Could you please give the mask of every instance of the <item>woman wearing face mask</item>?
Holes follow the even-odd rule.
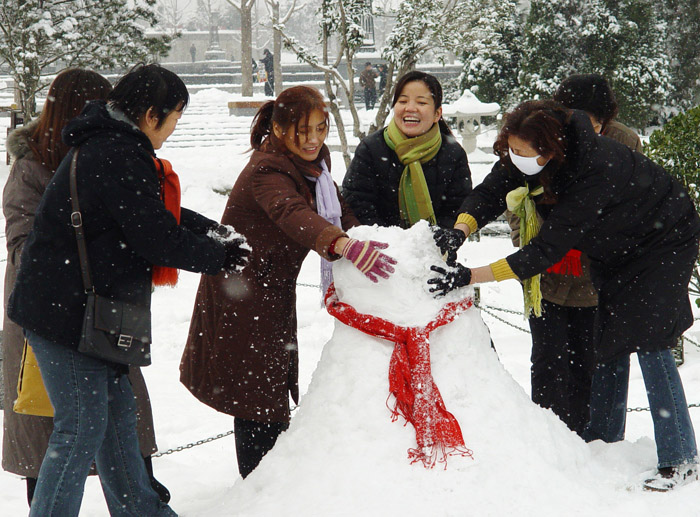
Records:
[[[595,362],[592,341],[595,317],[597,312],[598,297],[590,277],[590,261],[586,255],[575,249],[569,252],[561,262],[541,274],[542,317],[531,316],[528,320],[532,336],[531,399],[540,406],[551,409],[572,430],[581,436],[590,416],[590,391]],[[619,110],[614,94],[605,78],[595,74],[578,75],[566,78],[552,97],[568,108],[584,110],[589,117],[596,133],[602,133],[636,151],[641,151],[641,142],[635,132],[613,119]],[[520,217],[508,210],[507,218],[512,229],[511,236],[516,247],[520,245]],[[535,204],[539,225],[543,223],[543,212],[547,212],[547,205]]]
[[[591,418],[583,434],[586,440],[620,441],[624,436],[630,353],[637,352],[647,390],[657,443],[658,471],[643,483],[646,490],[665,491],[697,479],[697,447],[680,378],[670,348],[693,321],[687,287],[697,257],[700,219],[686,190],[660,166],[623,145],[595,134],[586,112],[567,109],[554,101],[527,101],[508,114],[493,149],[500,158],[492,171],[462,204],[456,226],[467,235],[495,218],[510,204],[523,200],[522,249],[492,264],[471,269],[461,265],[449,269],[433,266],[438,275],[428,281],[438,295],[468,284],[514,279],[524,280],[526,312],[539,313],[539,275],[558,262],[572,249],[580,250],[591,258],[591,276],[600,296],[593,343],[598,365],[592,385]],[[545,220],[539,227],[534,212],[535,204]]]
[[[288,425],[290,419],[289,394],[298,403],[298,355],[296,319],[296,282],[302,263],[311,249],[322,257],[322,284],[327,284],[329,261],[348,259],[373,282],[392,274],[395,261],[380,251],[387,245],[371,241],[363,242],[348,238],[344,231],[358,223],[345,204],[330,176],[330,153],[324,142],[328,133],[328,116],[322,95],[314,87],[298,86],[283,91],[276,100],[265,103],[255,116],[251,136],[252,156],[235,183],[222,218],[222,225],[236,221],[236,229],[244,235],[252,248],[250,262],[239,279],[220,276],[200,281],[187,343],[181,363],[181,381],[199,400],[217,410],[233,416],[239,473],[244,478],[253,471]]]
[[[461,245],[464,240],[463,233],[452,230],[461,202],[471,190],[471,175],[465,151],[455,139],[442,117],[442,89],[438,80],[433,75],[413,70],[397,80],[392,106],[395,114],[387,127],[368,136],[359,144],[343,182],[343,194],[360,222],[369,225],[410,227],[421,219],[428,220],[434,227],[436,241],[442,249],[452,240]]]

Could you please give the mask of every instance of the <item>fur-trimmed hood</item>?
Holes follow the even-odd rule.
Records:
[[[13,158],[14,159],[19,159],[24,157],[32,151],[29,145],[29,138],[36,128],[39,122],[39,118],[35,118],[26,125],[18,127],[8,135],[6,143],[6,148]]]

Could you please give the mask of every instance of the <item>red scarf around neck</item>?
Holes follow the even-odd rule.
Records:
[[[178,176],[174,171],[171,164],[168,160],[160,159],[153,157],[161,186],[161,197],[167,210],[171,212],[179,225],[180,222],[181,204],[181,190]],[[152,282],[154,286],[175,286],[178,279],[178,269],[165,266],[153,265]]]
[[[408,455],[412,464],[420,460],[426,468],[432,468],[437,462],[446,464],[448,455],[473,457],[472,451],[465,446],[460,427],[456,419],[446,408],[431,373],[429,333],[452,321],[461,313],[473,305],[471,297],[445,305],[436,318],[425,327],[403,327],[374,316],[357,312],[352,306],[339,301],[334,285],[331,284],[325,296],[325,304],[328,312],[341,322],[371,336],[393,341],[395,345],[389,368],[389,391],[396,398],[392,413],[392,421],[402,416],[415,427],[418,448],[408,450]]]

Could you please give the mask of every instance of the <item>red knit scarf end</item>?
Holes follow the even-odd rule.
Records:
[[[417,448],[408,449],[408,457],[412,464],[419,461],[428,469],[439,463],[447,464],[447,457],[453,455],[465,456],[473,459],[473,452],[465,446],[458,421],[446,408],[431,372],[429,335],[433,330],[453,321],[459,314],[473,305],[471,298],[445,305],[436,318],[425,327],[403,327],[377,317],[357,312],[352,306],[339,301],[332,283],[324,299],[329,313],[341,322],[366,334],[395,342],[389,368],[389,397],[386,405],[390,409],[392,421],[396,421],[400,415],[415,428]],[[388,405],[391,396],[396,397],[393,408]]]
[[[562,259],[561,261],[548,268],[547,272],[555,274],[568,275],[579,277],[582,275],[581,256],[582,252],[572,248]]]
[[[180,222],[181,208],[181,190],[178,176],[174,171],[171,164],[168,160],[160,159],[154,157],[154,161],[161,184],[161,197],[167,210],[171,212],[179,225]],[[174,286],[177,284],[179,273],[178,269],[165,266],[154,265],[152,275],[152,282],[153,286]]]

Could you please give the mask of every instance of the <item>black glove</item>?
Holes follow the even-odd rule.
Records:
[[[225,246],[226,255],[222,271],[231,274],[239,272],[247,264],[250,253],[249,249],[240,246],[246,241],[240,237],[229,241],[223,242],[224,248]]]
[[[428,290],[435,294],[435,297],[443,296],[455,289],[469,285],[471,281],[471,270],[457,262],[449,271],[439,266],[431,266],[431,270],[439,274],[437,276],[429,279],[426,283],[435,285]]]
[[[213,234],[212,237],[218,238],[217,240],[223,241],[227,239],[231,233],[228,227],[224,225],[217,223],[213,223],[215,224],[207,229],[207,232]]]
[[[458,229],[443,228],[438,226],[432,226],[433,237],[436,244],[439,248],[442,254],[448,253],[450,255],[456,255],[456,251],[462,246],[466,239],[464,232]]]

